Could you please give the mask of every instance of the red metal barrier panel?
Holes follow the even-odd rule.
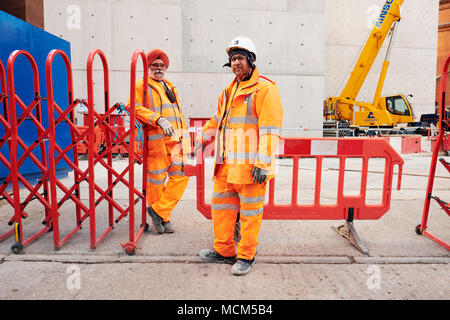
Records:
[[[2,106],[2,114],[0,114],[0,124],[2,127],[3,136],[0,139],[0,149],[4,147],[7,143],[10,149],[11,137],[11,130],[9,113],[8,106],[8,101],[6,79],[6,75],[4,67],[2,62],[0,60],[0,103]],[[9,171],[8,175],[0,186],[0,200],[6,200],[11,207],[14,208],[14,201],[12,197],[9,193],[7,189],[8,185],[11,180],[11,173],[12,175],[11,165],[10,161],[0,152],[0,161]],[[10,228],[13,223],[12,221],[8,221],[8,227],[11,229],[6,232],[0,234],[0,242],[8,238],[14,234],[14,228]]]
[[[88,140],[88,164],[89,206],[91,249],[95,249],[96,247],[114,227],[114,223],[121,221],[124,217],[128,217],[129,227],[129,242],[122,245],[128,254],[133,254],[136,247],[137,242],[148,227],[146,222],[145,179],[143,178],[142,189],[137,188],[135,182],[135,160],[134,145],[125,143],[126,139],[134,142],[135,132],[135,118],[134,101],[128,111],[130,124],[129,129],[118,136],[112,120],[112,115],[122,105],[117,103],[111,108],[109,101],[109,80],[107,60],[103,52],[99,49],[91,51],[88,57],[87,68],[88,108],[88,133],[90,137],[94,136],[96,127],[104,126],[105,149],[97,154],[91,139]],[[103,65],[104,95],[105,114],[99,114],[94,107],[93,76],[93,62],[96,55],[100,56]],[[97,238],[96,233],[96,208],[102,201],[106,201],[108,206],[108,225],[101,235]],[[121,171],[113,167],[113,150],[118,143],[128,147],[128,166]],[[124,208],[115,200],[113,192],[115,186],[119,183],[123,183],[129,190],[128,207]],[[138,50],[133,55],[131,69],[132,78],[131,83],[131,88],[135,88],[136,60],[141,56],[144,61],[144,78],[148,77],[146,65],[145,52]],[[107,187],[103,188],[96,183],[95,176],[96,166],[107,170]],[[135,231],[135,207],[141,200],[141,225],[136,235]],[[146,163],[144,160],[142,173],[144,177],[146,169]],[[114,219],[114,209],[119,212],[119,216]]]
[[[74,100],[72,72],[70,61],[62,50],[52,50],[47,57],[46,66],[46,75],[49,128],[44,128],[42,123],[41,102],[44,98],[40,96],[38,69],[32,56],[27,51],[14,51],[8,61],[6,78],[4,66],[0,62],[0,102],[3,106],[3,115],[0,115],[0,124],[4,129],[0,142],[0,148],[8,144],[10,151],[10,161],[1,153],[0,160],[11,172],[0,187],[0,196],[8,201],[15,212],[8,225],[14,225],[13,229],[0,236],[0,241],[16,234],[15,242],[11,249],[17,254],[27,245],[48,231],[53,231],[54,248],[58,251],[81,227],[83,222],[89,218],[90,248],[95,249],[123,218],[127,218],[129,226],[128,243],[121,244],[128,254],[133,254],[138,240],[148,228],[146,221],[146,191],[147,149],[145,148],[141,157],[135,155],[133,142],[136,135],[135,95],[136,67],[138,59],[142,58],[144,69],[144,83],[148,78],[148,68],[145,52],[139,49],[134,52],[131,63],[131,105],[126,107],[119,103],[110,108],[108,65],[104,53],[100,50],[94,50],[88,55],[87,68],[88,113],[86,126],[76,126],[74,110],[82,100]],[[25,56],[31,64],[34,90],[34,99],[28,106],[16,95],[14,79],[14,62],[19,55]],[[53,73],[53,61],[58,54],[63,60],[66,66],[68,102],[67,107],[63,108],[54,100]],[[29,203],[36,198],[44,208],[44,227],[25,240],[23,230],[23,218],[28,217],[26,210]],[[103,65],[105,113],[101,114],[94,109],[93,74],[93,61],[98,54]],[[62,207],[70,199],[75,205],[73,224],[65,235],[61,236],[61,221]],[[29,182],[18,172],[24,161],[33,162],[40,172],[41,177],[36,185]],[[37,137],[31,145],[27,145],[20,135],[19,127],[26,121],[33,124]],[[56,169],[59,161],[64,161],[73,171],[73,181],[67,184],[67,179],[63,182],[56,178]],[[107,224],[98,237],[97,230],[98,206],[106,201]],[[128,190],[128,207],[121,205],[114,196],[114,188],[121,182]],[[56,137],[57,127],[63,125],[69,127],[71,140],[67,145],[61,145]],[[129,154],[126,169],[113,167],[113,155],[118,152]],[[78,158],[78,148],[83,141],[88,153],[88,165],[85,170],[81,170]],[[142,188],[136,187],[135,172],[135,163],[142,164]],[[95,171],[100,168],[106,170],[106,186],[99,185]],[[80,186],[83,182],[88,184],[88,204],[83,203],[80,193]],[[141,223],[136,233],[136,222],[135,209],[141,200]],[[13,196],[6,192],[8,184],[12,184]],[[129,117],[129,128],[124,127],[125,117]],[[24,186],[28,194],[24,196],[24,190],[19,190],[19,183]],[[143,134],[143,144],[147,145],[147,136]],[[147,94],[147,86],[144,86],[144,98]],[[36,156],[34,151],[40,151],[40,158]],[[5,92],[8,79],[8,94]],[[48,159],[46,144],[48,140]],[[23,151],[19,155],[18,148]]]
[[[450,216],[450,206],[447,202],[432,194],[433,190],[436,168],[438,164],[438,158],[440,150],[444,147],[446,132],[450,131],[450,118],[448,118],[445,106],[448,69],[450,65],[450,55],[448,55],[444,63],[441,75],[441,88],[439,120],[439,132],[434,145],[428,180],[427,189],[425,197],[424,206],[421,224],[416,226],[416,233],[423,234],[448,250],[450,250],[450,244],[427,230],[428,226],[427,227],[431,199],[434,199],[446,214]],[[446,170],[450,173],[450,163],[446,162],[442,157],[439,162],[443,165]]]
[[[128,157],[130,170],[129,175],[129,179],[130,183],[129,188],[129,238],[127,243],[122,243],[121,246],[125,248],[126,253],[130,255],[134,254],[137,242],[141,237],[144,231],[148,230],[149,226],[146,221],[146,206],[147,202],[146,193],[147,151],[147,132],[144,130],[142,143],[143,149],[141,158],[135,151],[133,142],[138,135],[136,133],[136,125],[137,123],[135,110],[136,96],[136,71],[138,60],[141,59],[143,64],[143,97],[144,107],[147,107],[148,83],[148,65],[146,56],[144,50],[135,50],[132,56],[131,65],[130,104],[128,107],[128,111],[130,119],[129,122],[130,127],[126,133],[129,138],[128,151]],[[134,166],[135,162],[142,165],[142,193],[135,187]],[[134,207],[137,200],[141,200],[141,224],[136,234],[135,225],[136,225]],[[125,140],[120,139],[124,146]],[[139,196],[135,201],[135,194]]]
[[[146,184],[144,178],[142,191],[135,186],[134,167],[135,163],[134,146],[130,146],[124,141],[135,135],[135,120],[134,107],[129,109],[130,119],[130,130],[118,130],[116,125],[118,114],[112,114],[118,110],[120,103],[110,107],[109,96],[109,81],[107,60],[102,50],[92,50],[88,57],[87,68],[87,88],[88,98],[86,104],[88,108],[87,120],[84,126],[75,126],[74,108],[83,100],[73,99],[73,90],[72,71],[69,59],[62,50],[54,50],[49,53],[46,64],[49,111],[50,133],[49,156],[49,170],[51,189],[52,223],[55,249],[59,249],[63,245],[81,228],[83,222],[89,218],[90,249],[95,249],[124,217],[128,217],[130,228],[129,244],[123,245],[129,254],[133,253],[139,238],[148,227],[146,223],[145,188]],[[68,83],[68,107],[64,110],[54,101],[52,73],[52,63],[56,55],[62,56],[66,66]],[[94,58],[98,55],[103,63],[104,90],[103,94],[105,113],[101,114],[94,109],[93,66]],[[67,200],[72,200],[75,205],[74,226],[62,239],[60,236],[60,223],[61,207]],[[74,183],[67,186],[56,178],[55,171],[57,165],[63,159],[74,171]],[[130,154],[127,168],[117,169],[113,164],[113,157],[117,144],[122,144]],[[70,127],[72,143],[66,146],[56,144],[56,128],[63,123]],[[129,191],[129,206],[124,208],[115,197],[114,188],[120,183],[124,184]],[[142,203],[142,221],[138,236],[134,232],[134,225],[135,221],[134,210],[140,199]],[[78,160],[78,147],[82,142],[87,149],[88,163],[86,170],[81,169]],[[98,223],[99,213],[98,208],[103,202],[106,207],[106,215],[107,225],[98,232]],[[80,186],[83,182],[88,184],[87,205],[81,201]],[[106,170],[106,185],[101,185],[96,174],[102,169]],[[73,153],[73,161],[68,157],[69,152]],[[144,173],[146,169],[146,162],[144,162]],[[134,65],[137,57],[133,56]],[[101,144],[98,138],[101,134]],[[113,215],[118,212],[118,216]]]
[[[128,150],[124,143],[115,143],[115,140],[118,136],[123,134],[126,130],[125,125],[125,121],[122,115],[116,114],[110,114],[109,117],[112,124],[116,132],[115,136],[113,140],[114,146],[112,152],[115,157],[122,156],[128,156]],[[105,147],[105,135],[107,130],[103,124],[100,124],[100,126],[94,129],[95,133],[94,137],[95,141],[94,149],[97,153],[101,153]],[[87,143],[83,140],[78,143],[78,155],[80,156],[87,157]],[[88,114],[84,113],[83,117],[84,121],[83,123],[88,124]],[[86,126],[78,126],[81,128],[88,127]],[[99,114],[100,118],[104,114]],[[88,139],[89,137],[84,138]]]
[[[63,50],[53,50],[47,55],[46,66],[46,76],[48,108],[49,130],[49,152],[48,161],[49,165],[50,193],[52,212],[52,223],[54,246],[55,250],[60,249],[75,233],[81,229],[82,223],[89,214],[89,210],[81,200],[80,185],[85,179],[86,173],[80,169],[78,159],[77,145],[87,136],[87,129],[82,130],[74,124],[75,120],[74,108],[78,105],[79,100],[74,100],[73,95],[73,80],[71,64],[69,59]],[[67,79],[68,105],[66,109],[61,108],[54,99],[53,80],[53,61],[58,54],[65,63]],[[72,200],[75,205],[75,214],[73,217],[73,227],[62,239],[60,233],[60,224],[61,206],[68,200]],[[74,172],[74,179],[73,184],[69,187],[65,186],[56,176],[56,166],[63,159]],[[62,146],[57,143],[56,134],[58,126],[63,124],[68,125],[70,131],[71,143]],[[58,200],[57,196],[58,192],[63,195]],[[69,156],[71,152],[73,156],[73,162]]]
[[[22,50],[13,51],[8,59],[7,68],[9,107],[11,130],[10,159],[11,163],[11,180],[13,192],[14,213],[14,217],[16,240],[12,247],[13,252],[18,253],[26,246],[50,230],[51,226],[51,207],[49,199],[48,166],[47,166],[45,141],[48,140],[48,130],[43,127],[42,120],[41,103],[42,99],[40,92],[38,69],[35,61],[31,55],[27,52]],[[14,64],[17,58],[22,55],[25,56],[31,65],[33,81],[34,99],[29,105],[25,104],[16,93],[14,77]],[[23,229],[23,217],[26,217],[25,209],[33,199],[38,199],[44,208],[44,217],[43,221],[44,227],[29,237],[25,239]],[[34,186],[20,174],[19,169],[24,162],[31,160],[39,170],[42,177]],[[37,138],[31,145],[27,145],[19,134],[19,128],[26,121],[35,127]],[[19,188],[19,183],[22,184],[29,193],[23,199]],[[33,152],[35,148],[39,148],[40,154],[40,160]],[[24,151],[18,159],[18,148]]]

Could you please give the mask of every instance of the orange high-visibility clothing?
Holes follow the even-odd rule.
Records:
[[[203,126],[201,134],[197,137],[198,141],[207,141],[215,134],[215,161],[213,194],[211,204],[214,233],[214,248],[220,254],[227,257],[235,255],[234,231],[238,212],[240,213],[241,231],[241,239],[238,244],[237,257],[249,260],[253,259],[256,252],[257,240],[261,224],[267,181],[274,177],[275,171],[275,154],[282,125],[283,111],[279,92],[274,82],[260,75],[255,67],[250,79],[239,83],[234,79],[219,97],[217,113]],[[262,184],[254,183],[251,174],[254,166],[260,168],[268,175],[268,179]]]
[[[235,184],[227,182],[227,165],[219,164],[216,176],[214,180],[213,193],[211,203],[212,215],[214,234],[214,249],[223,256],[228,257],[236,255],[236,248],[234,238],[234,231],[238,212],[241,225],[241,239],[238,244],[237,249],[237,257],[242,259],[251,260],[255,256],[257,244],[257,240],[261,224],[267,182],[260,184],[255,183],[247,184]]]
[[[158,81],[148,78],[148,86],[147,108],[144,107],[143,90],[143,80],[139,79],[136,83],[136,102],[135,106],[136,114],[136,118],[145,125],[145,131],[147,135],[147,142],[148,157],[146,160],[148,165],[147,178],[147,204],[152,207],[161,218],[166,222],[170,220],[170,214],[181,198],[187,186],[189,178],[184,175],[184,165],[187,155],[191,153],[190,141],[186,123],[180,107],[180,102],[176,88],[166,79],[163,80],[172,91],[176,98],[176,102],[171,103],[164,89],[163,84]],[[175,134],[171,137],[165,136],[161,128],[157,125],[157,121],[161,116],[168,120],[175,130]],[[135,150],[138,151],[142,147],[141,142],[135,140]],[[168,182],[165,181],[168,175]]]
[[[163,80],[176,96],[176,102],[171,103],[165,92],[163,85],[158,81],[148,78],[148,89],[147,108],[144,107],[143,96],[143,79],[136,80],[136,117],[144,124],[149,125],[147,132],[148,136],[148,155],[167,155],[166,143],[171,142],[182,142],[182,149],[185,156],[191,152],[190,140],[186,123],[181,108],[181,104],[178,95],[177,89],[166,79]],[[171,138],[164,135],[161,128],[157,125],[157,121],[161,116],[167,119],[171,124],[176,132]]]
[[[147,204],[152,206],[153,210],[166,222],[170,220],[170,214],[181,198],[189,182],[189,177],[185,176],[180,145],[179,143],[166,143],[166,149],[170,154],[163,156],[148,156],[147,163],[148,167],[147,172]]]
[[[251,173],[254,165],[266,171],[270,179],[274,177],[275,167],[275,154],[282,126],[283,112],[280,95],[276,83],[260,75],[256,67],[249,80],[238,83],[235,78],[227,88],[221,94],[218,101],[218,108],[216,114],[203,126],[201,135],[197,136],[197,140],[208,140],[215,135],[215,165],[225,163],[228,167],[227,182],[239,184],[253,183]]]

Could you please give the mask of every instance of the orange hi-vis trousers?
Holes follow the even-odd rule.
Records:
[[[256,253],[257,240],[261,224],[267,183],[259,184],[255,183],[247,184],[234,184],[226,182],[227,170],[227,165],[218,165],[219,167],[214,180],[212,202],[211,200],[212,215],[214,234],[214,249],[223,256],[230,257],[236,254],[238,258],[249,260],[253,259]],[[237,253],[234,239],[234,233],[237,215],[239,213],[241,225],[241,239],[237,246]]]
[[[170,220],[170,214],[181,198],[188,184],[189,177],[184,175],[182,164],[182,156],[175,150],[178,143],[171,143],[166,145],[168,155],[156,156],[149,156],[147,161],[148,165],[147,178],[147,204],[152,207],[155,212],[166,222]],[[165,184],[167,176],[169,178]]]

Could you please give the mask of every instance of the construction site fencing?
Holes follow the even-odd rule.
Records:
[[[6,72],[3,64],[0,60],[0,102],[2,106],[0,117],[1,130],[0,149],[5,150],[8,154],[11,142],[11,129],[9,112],[8,107],[8,101],[6,77]],[[0,200],[6,200],[11,207],[14,208],[14,200],[8,189],[10,185],[12,177],[12,169],[10,160],[0,151],[0,160],[9,173],[3,182],[0,187]],[[0,228],[0,242],[14,235],[14,228],[12,227],[14,219],[14,215],[8,223],[7,232]]]
[[[279,204],[275,202],[276,186],[277,175],[269,181],[268,200],[264,205],[263,219],[278,220],[346,220],[343,225],[334,229],[348,240],[363,253],[368,254],[368,250],[359,239],[353,224],[353,220],[376,220],[382,217],[390,208],[394,170],[394,166],[398,166],[397,190],[401,185],[402,167],[404,162],[400,155],[382,138],[281,138],[278,158],[292,158],[292,184],[290,200],[290,204]],[[197,154],[196,164],[186,167],[186,174],[197,178],[197,208],[207,219],[211,219],[211,204],[205,201],[205,155],[211,155],[212,145],[211,143],[205,147],[205,152]],[[384,166],[382,182],[381,203],[377,204],[368,204],[366,200],[369,160],[375,158],[384,159]],[[321,203],[322,183],[322,166],[324,159],[333,159],[338,162],[338,177],[335,204]],[[309,204],[303,204],[299,201],[302,197],[299,187],[305,180],[301,181],[299,173],[299,159],[309,159],[315,163],[314,191],[313,202]],[[344,190],[344,185],[346,178],[346,163],[353,158],[362,160],[360,187],[359,195],[345,195]]]
[[[7,64],[8,101],[11,130],[9,150],[11,169],[10,175],[13,194],[14,217],[9,222],[14,224],[15,236],[15,242],[12,246],[12,250],[16,253],[21,252],[23,248],[51,230],[51,205],[49,195],[49,169],[47,161],[47,155],[48,129],[45,129],[43,124],[41,102],[45,99],[41,96],[38,69],[35,59],[27,52],[22,50],[15,50],[9,57]],[[34,99],[27,105],[16,92],[14,65],[19,56],[24,56],[30,64],[32,72],[33,90]],[[31,201],[37,199],[44,209],[44,215],[42,223],[45,227],[26,226],[32,235],[24,237],[25,221],[31,213],[28,209]],[[35,185],[19,172],[25,161],[31,161],[37,168],[41,177]],[[30,141],[30,135],[35,141],[28,145],[24,138]],[[21,193],[20,186],[24,187]],[[19,157],[19,147],[21,152]]]
[[[1,197],[12,207],[14,213],[8,223],[11,228],[0,235],[0,242],[16,235],[11,249],[15,253],[23,252],[23,248],[43,235],[52,231],[54,248],[58,250],[89,221],[90,249],[95,249],[121,220],[128,222],[129,238],[122,244],[127,254],[134,254],[137,243],[149,226],[146,222],[146,198],[145,193],[146,149],[141,157],[134,153],[134,145],[128,142],[134,140],[137,123],[135,116],[135,95],[136,67],[138,59],[142,58],[144,71],[143,79],[146,84],[148,79],[147,62],[144,50],[135,50],[131,60],[130,106],[124,106],[121,102],[110,106],[109,95],[109,73],[106,55],[99,49],[91,51],[87,60],[87,100],[74,98],[72,68],[68,56],[61,50],[54,49],[48,54],[45,65],[46,76],[47,98],[42,97],[40,92],[38,68],[34,59],[28,52],[21,50],[13,51],[8,60],[6,73],[0,61],[0,101],[3,107],[0,122],[3,128],[0,147],[7,147],[10,159],[0,152],[0,160],[10,173],[4,180],[0,188]],[[28,58],[32,71],[34,99],[27,106],[16,93],[14,77],[14,64],[17,58],[22,55]],[[66,69],[68,101],[63,103],[54,101],[53,64],[56,58],[63,60]],[[94,107],[93,72],[93,61],[96,56],[100,57],[103,67],[103,81],[104,113],[98,113]],[[24,223],[31,213],[27,210],[32,200],[38,200],[44,209],[42,224],[36,232],[36,225],[29,226]],[[25,161],[31,161],[39,170],[39,178],[36,184],[20,173],[20,169]],[[118,143],[128,155],[128,165],[124,168],[115,168],[113,164],[113,154],[117,149]],[[87,124],[78,127],[75,122],[75,109],[81,103],[87,106]],[[57,170],[59,162],[64,162],[73,172],[73,180],[69,177],[63,181],[57,178]],[[127,203],[123,203],[115,196],[114,189],[120,183],[128,189]],[[82,169],[78,157],[78,149],[81,141],[87,149],[87,168]],[[100,185],[95,174],[99,167],[107,171],[107,185]],[[65,222],[65,235],[61,235],[61,218],[71,213],[72,226],[68,230]],[[98,225],[98,214],[105,210],[97,210],[102,203],[106,206],[107,217],[105,225]],[[142,187],[136,186],[135,173],[135,165],[142,165]],[[48,114],[48,127],[43,126],[41,101],[46,101]],[[116,119],[119,115],[129,121],[129,128],[118,130]],[[70,133],[70,143],[60,144],[57,137],[61,132]],[[101,127],[103,148],[99,150],[95,137]],[[33,142],[27,145],[22,137],[34,134]],[[31,230],[31,236],[25,238],[24,233],[25,226]],[[141,220],[135,215],[140,201]],[[28,124],[26,130],[21,130],[21,126],[26,120]],[[82,195],[82,189],[87,189],[87,194]],[[68,205],[69,209],[63,209],[64,204]],[[30,133],[30,122],[34,132]],[[18,86],[27,85],[19,82]],[[8,192],[11,185],[12,193]]]

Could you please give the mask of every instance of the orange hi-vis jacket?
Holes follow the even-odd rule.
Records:
[[[201,134],[196,139],[206,141],[215,136],[215,164],[214,177],[217,172],[217,165],[222,163],[227,165],[227,183],[243,184],[254,183],[251,173],[254,166],[265,170],[269,179],[273,178],[275,173],[275,155],[282,126],[283,112],[279,90],[274,82],[263,76],[259,75],[258,69],[254,68],[251,79],[238,83],[236,77],[219,97],[217,113],[203,126]]]
[[[182,112],[180,106],[181,106],[177,90],[167,79],[163,80],[176,97],[176,102],[171,103],[165,92],[162,84],[158,81],[153,80],[149,76],[148,83],[149,86],[148,91],[147,108],[144,107],[143,96],[143,80],[139,79],[136,83],[136,117],[144,124],[148,125],[148,155],[153,156],[168,155],[166,147],[166,143],[174,143],[181,142],[181,146],[183,155],[188,155],[191,151],[190,141],[187,126]],[[171,137],[165,136],[161,128],[157,125],[157,121],[161,116],[167,119],[171,123],[176,133]]]

